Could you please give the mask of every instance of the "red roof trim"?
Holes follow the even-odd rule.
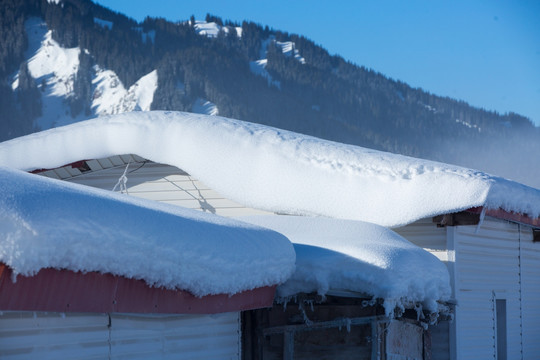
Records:
[[[536,228],[540,228],[540,218],[532,218],[525,214],[518,213],[506,211],[502,209],[486,209],[485,215],[504,220],[506,220],[529,225]],[[483,207],[474,207],[476,208],[471,208],[466,211],[478,214],[482,213]]]
[[[210,295],[199,298],[186,291],[150,287],[144,281],[94,272],[83,273],[66,270],[44,269],[32,277],[18,276],[16,282],[12,282],[12,269],[0,262],[0,311],[42,311],[65,312],[92,312],[105,313],[110,312],[143,313],[211,314],[216,313],[247,310],[268,307],[272,306],[276,286],[270,286],[258,288],[229,296],[226,294]]]
[[[67,166],[71,166],[71,168],[75,168],[79,169],[88,167],[87,163],[87,160],[82,160],[78,161],[67,164],[58,167],[47,169],[49,168],[44,168],[36,169],[29,172],[33,174],[38,174],[43,172],[62,168]]]

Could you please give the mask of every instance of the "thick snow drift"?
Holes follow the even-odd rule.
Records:
[[[365,293],[374,297],[384,299],[384,305],[388,313],[392,312],[396,306],[420,302],[429,310],[438,311],[437,300],[449,300],[451,293],[448,270],[444,264],[433,255],[408,241],[396,233],[384,227],[363,222],[314,217],[278,216],[252,216],[239,219],[277,231],[285,235],[293,242],[296,253],[296,271],[286,283],[278,287],[277,295],[285,298],[302,292],[307,293],[316,292],[323,295],[333,291],[349,291]]]
[[[535,217],[540,216],[540,191],[514,182],[469,169],[337,143],[274,128],[221,117],[174,112],[136,112],[95,119],[18,138],[0,144],[0,165],[26,170],[41,168],[52,168],[83,159],[99,158],[120,154],[132,153],[153,161],[178,166],[226,197],[250,207],[276,212],[303,215],[316,215],[369,222],[391,227],[404,225],[419,219],[445,213],[455,212],[478,206],[513,211]]]
[[[0,261],[12,268],[15,274],[33,275],[43,268],[52,268],[109,273],[146,281],[150,285],[189,291],[198,296],[223,293],[232,294],[262,286],[273,285],[284,282],[294,270],[295,254],[289,239],[275,232],[237,221],[178,207],[86,187],[0,167]]]

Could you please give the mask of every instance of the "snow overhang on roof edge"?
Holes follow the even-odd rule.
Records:
[[[540,217],[540,190],[471,169],[337,143],[270,127],[216,116],[206,116],[186,113],[150,111],[129,113],[103,117],[49,130],[4,142],[0,146],[0,165],[30,170],[42,167],[51,168],[82,159],[97,158],[132,153],[153,161],[179,167],[226,197],[246,206],[268,211],[301,215],[313,215],[370,222],[389,227],[399,227],[421,219],[439,214],[456,212],[479,206],[525,214],[532,218]]]

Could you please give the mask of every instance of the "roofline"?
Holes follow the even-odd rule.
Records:
[[[130,279],[120,276],[90,272],[85,273],[47,268],[39,271],[36,275],[28,277],[19,275],[13,283],[13,270],[3,263],[0,263],[0,311],[33,311],[108,313],[112,312],[133,313],[174,314],[210,314],[249,310],[273,306],[276,286],[264,286],[232,295],[220,294],[198,297],[186,291],[151,287],[141,280]]]
[[[484,214],[498,219],[510,221],[527,225],[540,230],[540,217],[534,218],[529,217],[528,215],[504,210],[499,208],[500,209],[486,209]],[[68,164],[51,169],[37,169],[30,172],[37,174],[57,170],[55,169],[65,168],[76,169],[82,172],[91,172],[95,171],[89,161],[98,161],[101,159],[96,159],[92,160],[81,160]],[[124,157],[133,159],[134,162],[147,161],[147,160],[136,155],[128,154],[123,155],[112,156],[119,159],[124,163],[120,166],[128,164],[131,160],[126,161]],[[485,207],[480,206],[467,209],[465,212],[476,214],[481,214]],[[112,157],[108,157],[104,159],[110,159]],[[441,216],[447,214],[438,214]]]
[[[476,207],[465,210],[470,213],[481,214],[485,210],[485,215],[499,219],[504,220],[510,221],[522,224],[528,225],[534,228],[540,228],[540,218],[532,218],[525,214],[517,213],[500,209],[490,209],[482,207]]]

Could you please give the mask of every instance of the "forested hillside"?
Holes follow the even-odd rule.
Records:
[[[540,166],[535,158],[540,152],[540,131],[528,119],[516,114],[502,114],[472,107],[461,101],[434,95],[332,55],[305,37],[271,29],[248,21],[238,25],[208,14],[204,22],[192,18],[178,23],[150,18],[140,23],[86,0],[2,0],[0,13],[0,140],[5,140],[44,128],[102,115],[126,111],[155,109],[205,112],[274,126],[324,138],[372,148],[478,168],[540,187]],[[54,62],[67,65],[55,69]]]

